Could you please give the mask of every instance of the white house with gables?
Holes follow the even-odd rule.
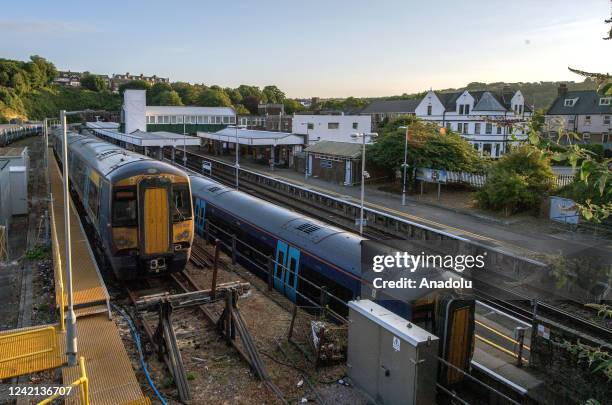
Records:
[[[415,109],[415,115],[421,119],[435,122],[440,126],[461,134],[482,154],[497,158],[506,152],[508,143],[514,143],[526,139],[526,128],[521,124],[532,116],[532,108],[525,103],[524,97],[520,90],[513,92],[506,88],[500,95],[490,91],[478,91],[466,90],[458,92],[445,93],[430,91],[425,95]]]

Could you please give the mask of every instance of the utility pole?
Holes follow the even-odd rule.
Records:
[[[239,188],[239,171],[240,167],[239,162],[239,146],[238,127],[236,123],[235,128],[235,167],[236,171],[235,186],[238,191]]]
[[[71,366],[77,366],[77,344],[76,321],[76,316],[74,312],[72,276],[71,257],[70,209],[69,180],[68,141],[67,130],[66,111],[61,109],[60,114],[62,129],[63,142],[62,140],[63,172],[64,213],[65,231],[65,247],[66,283],[68,299],[67,324],[67,352],[68,364]]]

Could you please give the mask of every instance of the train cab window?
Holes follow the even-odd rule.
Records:
[[[173,221],[180,221],[191,218],[191,200],[189,190],[186,185],[174,185],[173,188]]]
[[[135,189],[129,188],[131,189],[121,189],[114,191],[113,200],[113,226],[137,226],[137,198]]]

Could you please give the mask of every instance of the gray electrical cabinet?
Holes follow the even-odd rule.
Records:
[[[435,398],[438,362],[438,338],[434,335],[402,318],[381,306],[369,300],[349,301],[348,368],[348,375],[356,386],[362,389],[377,402],[385,405],[406,404],[435,404]]]

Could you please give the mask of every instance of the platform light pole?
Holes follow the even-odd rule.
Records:
[[[60,116],[62,131],[62,152],[63,174],[64,213],[65,231],[65,261],[66,283],[68,299],[67,324],[67,350],[68,365],[73,366],[77,365],[77,344],[76,321],[76,316],[74,312],[72,275],[71,258],[70,209],[69,180],[68,153],[67,125],[66,116],[67,114],[65,110],[60,110]]]
[[[362,138],[362,154],[361,185],[360,208],[359,231],[360,236],[363,236],[364,214],[364,208],[365,186],[365,180],[366,176],[369,177],[365,170],[365,154],[366,138],[370,137],[371,140],[379,135],[376,133],[354,133],[350,136],[355,139]]]
[[[404,161],[402,166],[403,168],[403,179],[402,196],[402,200],[401,205],[404,206],[406,205],[406,186],[407,168],[408,164],[407,163],[407,159],[408,141],[409,131],[408,126],[400,126],[397,128],[402,129],[406,129],[405,137],[404,154]]]
[[[239,188],[239,172],[240,168],[239,161],[239,142],[238,131],[238,127],[237,122],[235,126],[234,125],[235,131],[235,168],[236,172],[235,185],[237,191]]]
[[[299,125],[305,125],[306,127],[306,136],[304,142],[304,149],[308,148],[309,138],[309,124],[307,121],[306,123],[302,123]],[[309,180],[308,179],[309,173],[308,169],[309,169],[308,153],[306,153],[305,158],[305,181]]]

